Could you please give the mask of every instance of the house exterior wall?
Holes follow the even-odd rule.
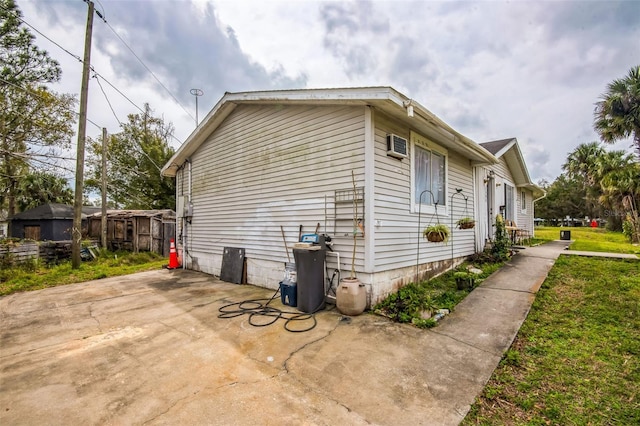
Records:
[[[177,232],[181,239],[184,260],[189,267],[219,276],[224,247],[241,247],[246,249],[248,283],[276,289],[282,277],[287,256],[281,230],[285,233],[290,256],[293,260],[291,248],[297,240],[301,224],[303,233],[313,233],[320,223],[319,233],[327,233],[334,237],[334,250],[343,253],[341,269],[348,270],[350,261],[345,254],[352,252],[352,220],[351,203],[345,211],[339,211],[340,221],[336,220],[335,190],[352,190],[352,170],[358,187],[364,185],[364,126],[365,108],[351,106],[239,105],[191,157],[191,178],[189,184],[189,165],[184,166],[178,174],[178,195],[190,193],[193,212],[191,223],[179,219]],[[362,271],[364,263],[364,248],[360,235],[356,253],[356,268]],[[335,257],[328,256],[329,270],[338,267]]]
[[[373,228],[375,239],[375,263],[371,299],[373,303],[382,299],[391,292],[416,279],[416,268],[419,263],[420,279],[435,275],[463,257],[475,253],[475,237],[474,230],[458,230],[455,225],[457,220],[465,216],[474,217],[474,206],[473,175],[469,160],[452,151],[448,151],[447,159],[446,192],[446,206],[447,212],[436,215],[432,212],[416,211],[412,206],[411,178],[413,157],[400,160],[387,155],[386,135],[392,133],[404,137],[411,145],[411,129],[380,113],[375,113],[375,164],[374,217],[367,222],[367,229]],[[438,222],[450,226],[452,234],[447,244],[427,242],[422,236],[422,230],[427,226]],[[463,189],[461,193],[450,199],[456,188]],[[429,139],[429,143],[438,143]],[[418,229],[420,214],[420,229]]]
[[[411,128],[371,107],[352,106],[265,105],[239,104],[178,171],[176,177],[177,196],[188,198],[192,206],[192,217],[178,217],[176,235],[180,257],[188,268],[220,275],[224,247],[240,247],[245,249],[247,262],[247,282],[275,290],[282,278],[287,255],[281,229],[284,231],[291,261],[293,257],[292,249],[302,225],[302,233],[325,233],[332,236],[334,253],[326,255],[328,273],[338,268],[344,277],[349,273],[353,243],[353,194],[352,171],[365,199],[357,202],[359,225],[356,237],[355,265],[358,278],[367,286],[369,304],[373,304],[409,282],[434,276],[477,251],[476,230],[458,230],[454,223],[463,216],[477,217],[474,170],[468,159],[451,150],[446,151],[446,211],[441,209],[437,215],[428,209],[419,212],[412,202],[412,156],[399,160],[387,155],[386,135],[392,133],[406,138],[411,146],[412,134],[436,146],[438,142],[412,132]],[[443,223],[450,227],[452,234],[448,244],[426,242],[421,230],[433,223]]]
[[[492,239],[495,231],[494,226],[496,215],[500,213],[500,206],[505,205],[504,184],[514,185],[514,197],[515,203],[514,208],[515,226],[533,233],[534,219],[533,192],[528,189],[516,186],[511,172],[503,156],[499,159],[499,163],[489,166],[476,167],[476,192],[478,196],[477,211],[479,220],[479,224],[476,244],[479,251],[483,250],[487,240]],[[522,196],[523,192],[525,197],[525,209],[522,208]],[[490,185],[494,188],[493,198],[488,194],[491,190]],[[494,171],[494,177],[489,179],[490,171]]]
[[[533,235],[534,227],[534,206],[533,202],[534,196],[532,190],[521,188],[517,188],[518,201],[517,202],[517,224],[519,228],[528,230]],[[524,209],[522,206],[523,196],[524,194]]]

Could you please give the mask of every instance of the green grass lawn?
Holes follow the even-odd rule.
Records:
[[[566,230],[571,232],[571,240],[575,241],[570,245],[570,250],[622,253],[640,254],[640,246],[631,244],[622,233],[608,231],[603,228],[575,227],[535,227],[535,240],[540,242],[556,240],[560,239],[560,230]]]
[[[0,295],[6,295],[16,292],[34,290],[61,285],[81,282],[115,276],[130,274],[160,268],[167,263],[167,259],[157,254],[148,252],[139,253],[119,252],[102,252],[98,258],[92,261],[83,262],[78,269],[72,270],[70,261],[53,266],[47,266],[35,264],[28,264],[20,267],[6,268],[0,270]]]
[[[464,420],[462,425],[615,425],[640,425],[640,262],[608,259],[560,256],[538,294],[530,312],[512,345]]]

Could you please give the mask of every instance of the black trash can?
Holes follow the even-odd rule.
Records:
[[[571,240],[571,231],[569,230],[561,230],[560,233],[560,239],[563,240]]]
[[[324,250],[311,250],[294,248],[293,250],[297,272],[297,309],[306,313],[312,313],[324,308],[325,304],[324,267],[325,258],[326,254]]]

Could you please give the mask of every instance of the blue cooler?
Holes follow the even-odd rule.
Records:
[[[292,283],[280,282],[281,303],[288,306],[297,307],[297,287],[296,283]]]

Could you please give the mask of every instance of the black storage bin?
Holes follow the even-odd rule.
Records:
[[[571,231],[567,230],[561,230],[560,233],[560,239],[563,240],[571,240]]]
[[[324,250],[311,250],[294,248],[293,250],[297,272],[297,309],[306,313],[312,313],[324,308],[325,304],[324,267],[325,258],[326,254]]]

